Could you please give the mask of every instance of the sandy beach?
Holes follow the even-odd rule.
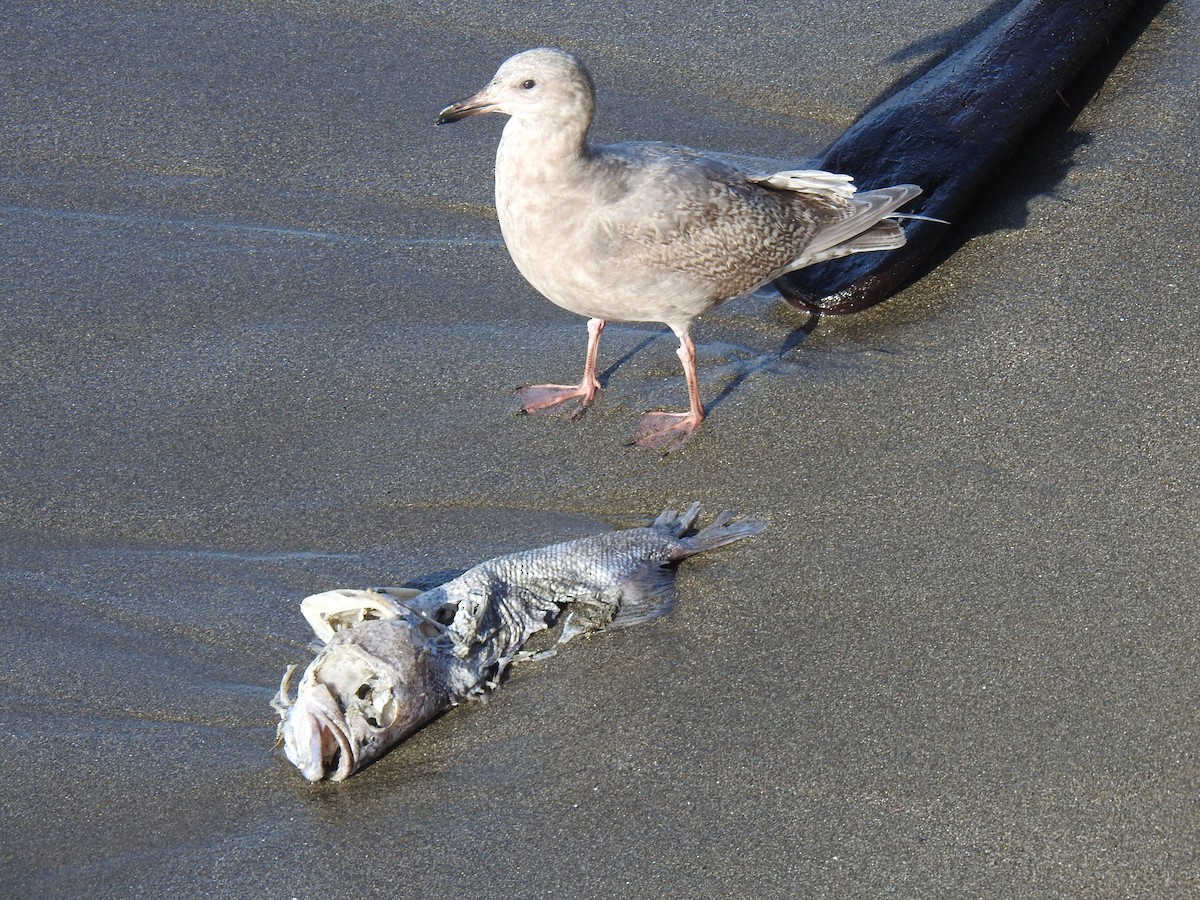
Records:
[[[1195,93],[1200,1],[1173,0],[1115,37],[1108,80],[1042,126],[979,198],[926,275],[874,310],[813,324],[769,291],[722,305],[693,328],[709,419],[682,452],[664,458],[628,444],[641,411],[687,404],[672,334],[659,326],[612,323],[603,336],[600,404],[574,423],[517,414],[518,386],[579,377],[585,323],[539,297],[514,269],[499,235],[491,193],[499,116],[434,128],[438,109],[482,86],[505,57],[528,46],[563,45],[585,57],[600,89],[597,140],[658,139],[794,166],[816,155],[873,103],[967,41],[1011,3],[665,4],[108,3],[14,3],[0,24],[5,113],[0,123],[0,419],[0,595],[11,630],[0,651],[0,747],[6,770],[0,810],[0,893],[14,897],[1182,897],[1200,894],[1200,553],[1200,412]],[[456,572],[495,555],[636,524],[695,500],[768,518],[767,532],[681,566],[678,608],[658,622],[573,643],[555,658],[521,666],[488,703],[457,707],[345,784],[308,784],[276,749],[272,700],[285,667],[311,658],[299,601],[310,593]]]

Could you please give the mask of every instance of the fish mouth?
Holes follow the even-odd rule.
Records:
[[[307,687],[288,711],[283,730],[285,754],[307,780],[315,782],[320,780],[343,781],[354,772],[356,763],[354,747],[342,715],[332,695],[324,685],[317,683]]]

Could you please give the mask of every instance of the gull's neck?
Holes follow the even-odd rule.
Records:
[[[590,115],[549,119],[514,116],[506,124],[497,150],[496,173],[498,191],[506,183],[540,180],[552,181],[571,177],[592,156],[587,136],[592,119]]]

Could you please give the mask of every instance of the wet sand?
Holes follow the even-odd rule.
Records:
[[[7,112],[0,126],[0,290],[4,299],[0,588],[10,630],[2,653],[0,889],[9,896],[996,896],[1183,896],[1200,891],[1197,496],[1200,368],[1194,100],[1200,3],[1168,3],[1066,131],[1047,126],[985,195],[935,269],[882,307],[825,322],[781,355],[805,319],[772,294],[727,303],[694,328],[711,417],[681,454],[663,459],[627,445],[641,410],[687,402],[669,331],[614,323],[604,334],[601,405],[573,424],[515,415],[515,387],[579,375],[584,323],[538,298],[510,265],[489,203],[498,118],[433,128],[440,106],[479,87],[507,54],[543,43],[583,52],[601,88],[598,138],[655,138],[795,163],[815,154],[890,86],[905,82],[1008,6],[914,3],[804,9],[784,23],[771,3],[702,12],[670,5],[595,8],[459,3],[432,11],[363,3],[19,4],[1,25]],[[309,785],[275,752],[271,699],[286,664],[308,660],[300,598],[331,587],[389,583],[644,519],[693,499],[769,518],[764,535],[683,565],[678,609],[658,623],[575,643],[554,659],[520,667],[490,703],[457,708],[345,785]]]

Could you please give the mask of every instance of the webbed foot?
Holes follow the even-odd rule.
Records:
[[[543,384],[524,387],[517,391],[524,413],[532,415],[547,415],[570,419],[575,419],[582,415],[591,404],[597,388],[582,384],[570,385]]]
[[[690,438],[703,419],[703,415],[692,413],[673,413],[662,411],[651,411],[643,415],[635,431],[634,439],[637,445],[656,451],[665,455],[682,447]]]

